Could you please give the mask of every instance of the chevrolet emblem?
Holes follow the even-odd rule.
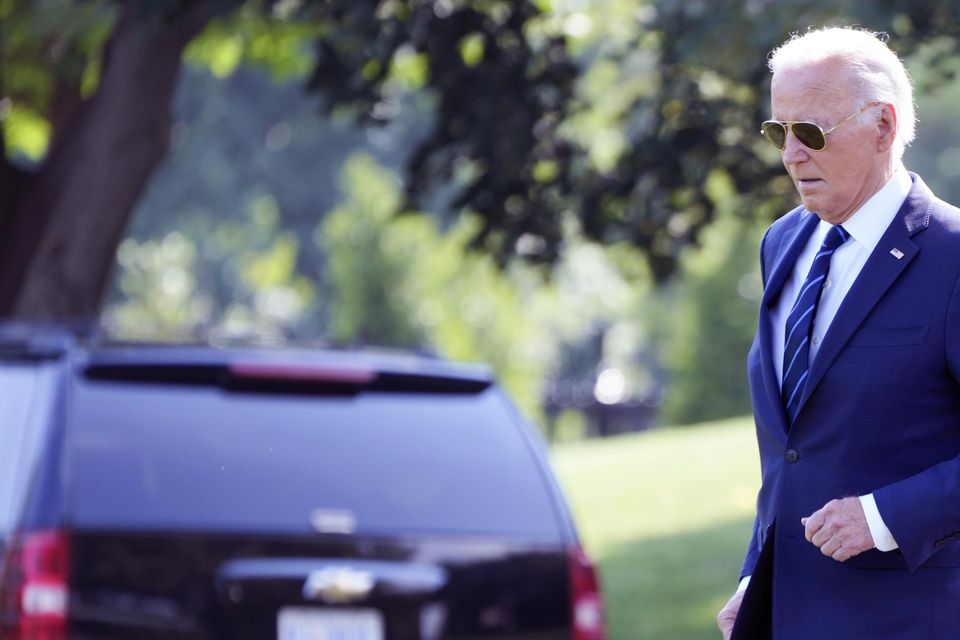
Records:
[[[328,604],[343,604],[366,598],[372,590],[376,582],[375,576],[370,572],[351,569],[350,567],[327,567],[310,573],[303,587],[303,595],[306,600],[321,600]]]

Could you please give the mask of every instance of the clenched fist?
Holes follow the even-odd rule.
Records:
[[[819,548],[823,554],[839,562],[843,562],[856,555],[873,548],[875,544],[869,529],[859,497],[848,497],[832,500],[806,518],[801,518],[801,523],[804,527],[806,539]]]

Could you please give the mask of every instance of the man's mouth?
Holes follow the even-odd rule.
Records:
[[[823,183],[823,180],[818,178],[798,178],[796,182],[797,189],[802,191],[805,190],[818,187]]]

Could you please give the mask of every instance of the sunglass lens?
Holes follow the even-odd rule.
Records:
[[[812,150],[819,151],[825,147],[825,138],[822,130],[816,124],[805,122],[799,122],[792,125],[792,130],[794,134],[800,142]]]
[[[784,127],[781,123],[774,121],[764,121],[761,126],[761,133],[766,139],[778,149],[783,149],[785,145],[786,132]]]

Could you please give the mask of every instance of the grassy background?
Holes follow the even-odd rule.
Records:
[[[753,519],[754,502],[760,479],[752,421],[746,418],[689,427],[658,430],[640,434],[557,445],[551,451],[552,462],[572,508],[585,547],[599,566],[605,595],[609,640],[694,640],[719,638],[713,618],[734,589]]]

